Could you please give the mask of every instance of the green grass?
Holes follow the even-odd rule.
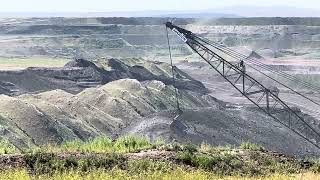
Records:
[[[246,141],[244,142],[240,145],[241,150],[242,149],[243,149],[255,151],[264,151],[264,147],[260,145],[249,142],[251,141]]]
[[[79,140],[73,141],[68,141],[56,146],[50,145],[39,147],[30,151],[35,153],[42,152],[48,152],[52,153],[57,152],[79,152],[102,153],[116,153],[137,152],[143,150],[150,149],[165,143],[160,139],[154,142],[151,141],[145,137],[141,136],[133,136],[124,136],[114,140],[108,137],[98,137],[85,142]]]
[[[107,137],[98,137],[87,142],[77,141],[71,141],[55,146],[51,145],[38,148],[30,151],[24,155],[24,165],[18,169],[10,168],[6,170],[0,170],[0,179],[179,179],[215,179],[220,178],[235,179],[239,178],[244,179],[264,178],[268,177],[276,179],[285,179],[300,177],[296,174],[309,173],[311,177],[319,177],[320,167],[319,161],[308,161],[310,165],[306,166],[304,162],[299,160],[280,158],[267,153],[261,146],[248,142],[244,142],[239,148],[223,147],[217,147],[203,143],[200,147],[190,144],[180,144],[175,142],[167,144],[160,140],[153,142],[144,137],[138,136],[125,136],[114,140]],[[169,159],[159,156],[159,159],[139,158],[129,158],[127,152],[138,152],[148,149],[156,149],[174,153]],[[6,153],[15,151],[8,141],[3,141],[1,147],[7,147]]]
[[[76,180],[82,179],[99,180],[123,179],[140,180],[142,179],[147,180],[151,180],[155,179],[164,180],[204,180],[208,179],[223,180],[288,180],[315,180],[320,179],[320,174],[310,172],[290,175],[286,174],[277,174],[277,173],[262,177],[261,176],[251,177],[229,176],[217,176],[216,174],[202,170],[187,169],[183,168],[177,168],[166,172],[156,171],[158,170],[150,171],[145,171],[141,172],[137,171],[132,174],[132,171],[122,170],[117,168],[110,170],[105,170],[101,169],[95,170],[85,173],[76,170],[72,170],[67,172],[59,173],[55,173],[51,175],[46,174],[44,175],[35,175],[31,174],[25,169],[17,169],[6,171],[0,172],[0,179],[11,180]]]

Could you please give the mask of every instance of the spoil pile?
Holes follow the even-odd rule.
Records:
[[[172,85],[180,89],[189,90],[200,93],[204,93],[208,92],[202,83],[191,78],[177,68],[175,68],[175,73],[177,77],[176,83],[173,82],[171,75],[171,67],[166,63],[148,61],[141,59],[116,59],[112,58],[110,59],[100,59],[95,61],[94,63],[83,59],[79,59],[71,61],[61,68],[28,68],[24,70],[16,71],[0,71],[0,94],[13,95],[19,95],[32,92],[43,92],[57,89],[61,89],[75,94],[81,92],[83,89],[105,84],[112,81],[127,78],[136,79],[140,81],[153,80],[157,80],[162,82],[167,85]]]

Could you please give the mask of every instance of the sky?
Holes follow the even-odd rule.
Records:
[[[312,8],[320,11],[320,0],[0,0],[0,12],[105,12],[128,11],[160,10],[173,10],[177,11],[184,10],[195,10],[214,9],[233,6],[288,6],[302,8]]]

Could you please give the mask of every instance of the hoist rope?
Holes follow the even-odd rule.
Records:
[[[177,88],[174,85],[176,84],[175,73],[175,69],[173,64],[173,60],[171,51],[171,47],[170,43],[169,36],[168,28],[166,26],[166,32],[168,47],[170,62],[171,67],[172,79],[174,89],[175,93],[176,103],[176,107],[179,113],[181,112],[179,101],[179,96]]]

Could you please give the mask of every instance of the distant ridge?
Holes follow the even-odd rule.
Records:
[[[89,17],[167,17],[188,18],[206,18],[229,17],[237,17],[237,15],[231,14],[218,13],[210,11],[131,11],[125,12],[127,11],[119,12],[121,11],[117,12],[0,12],[0,17],[35,17],[45,18],[52,17],[84,17],[82,18]]]
[[[62,28],[66,25],[86,25],[95,26],[99,29],[99,25],[162,25],[169,20],[174,20],[174,23],[178,25],[196,24],[199,25],[213,25],[240,26],[258,26],[281,25],[316,26],[320,26],[320,17],[257,17],[253,18],[239,17],[231,17],[227,18],[223,17],[201,18],[184,18],[174,17],[176,18],[168,17],[104,17],[101,16],[97,17],[54,17],[48,18],[44,17],[36,18],[31,18],[25,17],[19,19],[15,17],[14,24],[11,18],[0,18],[0,25],[40,25],[37,27],[43,29]],[[4,29],[1,33],[5,33],[8,29]]]
[[[210,9],[194,10],[158,10],[136,11],[129,11],[99,12],[0,12],[0,17],[165,17],[188,18],[209,18],[232,17],[320,17],[320,10],[315,7],[314,9],[310,8],[306,8],[286,6],[228,6],[230,7],[214,8]]]

